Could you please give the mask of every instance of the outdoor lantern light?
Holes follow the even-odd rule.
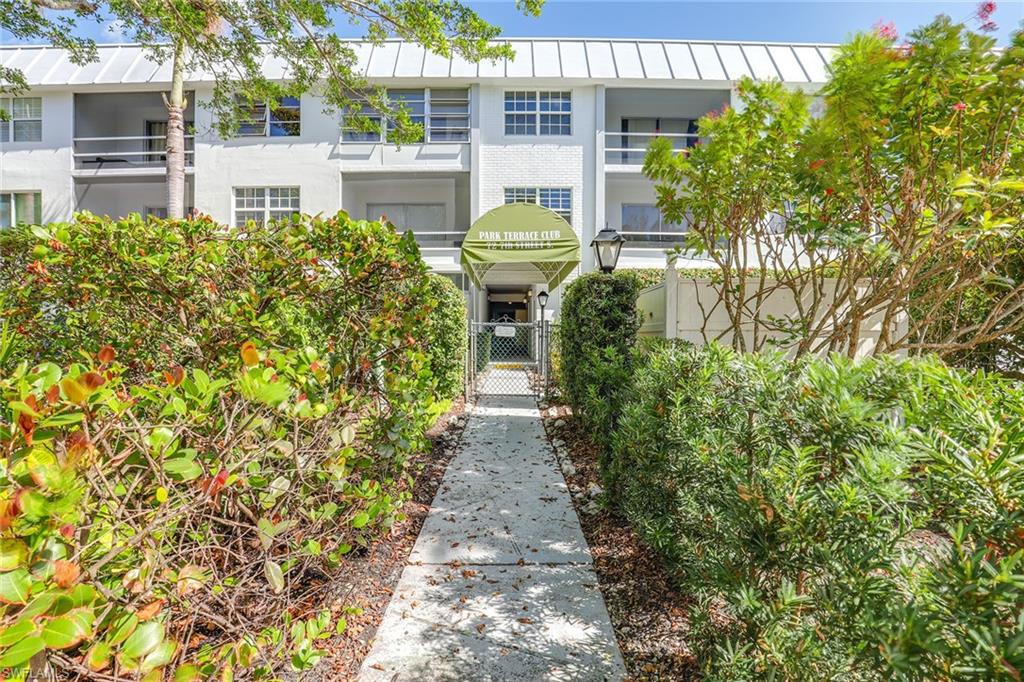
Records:
[[[591,245],[594,249],[596,258],[599,266],[602,271],[606,273],[610,273],[615,269],[625,238],[614,229],[606,225],[606,228],[596,235]]]
[[[549,295],[547,291],[541,291],[537,297],[539,304],[542,310],[543,310],[546,305],[548,301]]]

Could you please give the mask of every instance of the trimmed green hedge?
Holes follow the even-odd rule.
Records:
[[[427,340],[426,347],[430,368],[436,382],[436,395],[442,399],[452,399],[463,391],[466,352],[468,340],[467,329],[467,309],[464,295],[451,279],[437,274],[429,274],[427,291],[435,306],[428,318],[426,329]]]
[[[641,280],[635,271],[624,270],[609,274],[594,272],[586,274],[573,281],[567,288],[562,303],[558,324],[559,380],[563,394],[598,440],[603,442],[608,436],[608,429],[614,422],[617,410],[616,394],[629,376],[631,352],[636,343],[640,322],[635,305],[637,295],[641,288]]]
[[[776,354],[741,355],[716,345],[701,349],[678,343],[661,343],[646,355],[632,358],[634,373],[625,379],[617,366],[595,382],[624,382],[616,397],[620,416],[602,462],[616,505],[665,560],[684,592],[694,595],[691,642],[708,678],[728,680],[781,679],[1013,679],[1024,666],[1024,404],[1019,385],[996,377],[957,371],[936,360],[871,359],[853,363],[840,358],[789,361]]]

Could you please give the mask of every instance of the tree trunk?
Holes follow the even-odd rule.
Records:
[[[169,219],[180,219],[184,217],[185,207],[185,146],[184,113],[187,106],[184,95],[185,44],[179,41],[176,45],[173,60],[171,89],[168,97],[163,98],[168,112],[166,147],[166,167],[167,213]]]

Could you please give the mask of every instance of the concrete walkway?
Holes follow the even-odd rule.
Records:
[[[625,671],[587,547],[564,480],[546,439],[536,404],[532,397],[482,397],[470,416],[459,451],[449,467],[361,671],[362,681],[474,680],[620,680]]]

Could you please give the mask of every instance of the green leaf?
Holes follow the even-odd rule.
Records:
[[[27,561],[29,553],[28,547],[22,540],[13,538],[0,539],[0,571],[11,571]]]
[[[92,671],[99,671],[104,669],[110,664],[111,650],[111,646],[106,642],[97,642],[90,648],[85,657],[84,662]]]
[[[284,577],[281,567],[276,563],[268,559],[264,562],[264,574],[275,593],[280,593],[284,588]]]
[[[350,424],[342,427],[340,434],[344,445],[347,446],[351,445],[355,441],[356,432],[355,428]]]
[[[164,624],[159,621],[151,621],[140,624],[124,643],[119,654],[119,658],[137,660],[154,650],[160,645],[164,638]]]
[[[168,664],[173,659],[178,647],[177,641],[167,639],[161,643],[141,661],[140,672],[144,674],[162,667]]]
[[[23,618],[10,626],[0,631],[0,648],[5,648],[28,636],[36,631],[36,625],[31,619]]]
[[[170,477],[178,481],[190,481],[200,477],[203,473],[202,466],[190,457],[182,456],[175,456],[164,460],[164,470]]]
[[[134,632],[139,620],[132,612],[121,616],[110,630],[107,639],[111,645],[115,646],[125,641]]]
[[[35,655],[45,649],[45,644],[41,636],[37,635],[32,635],[22,639],[5,651],[0,658],[0,669],[8,669],[22,666],[26,663]]]
[[[31,579],[27,570],[22,568],[0,574],[0,602],[11,604],[26,604],[31,588]]]
[[[42,630],[41,635],[47,647],[51,649],[65,649],[75,646],[92,633],[92,628],[95,617],[91,608],[80,608],[71,611],[64,615],[46,621]]]
[[[188,664],[177,667],[173,677],[174,682],[196,682],[201,679],[201,674],[198,666],[191,664]]]
[[[352,527],[358,529],[366,526],[369,521],[369,515],[365,512],[358,512],[353,518],[351,522]]]

